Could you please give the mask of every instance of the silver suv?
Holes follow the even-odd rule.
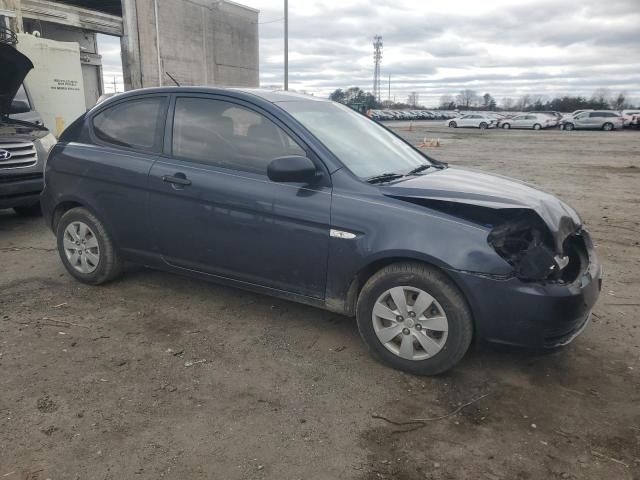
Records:
[[[44,183],[43,176],[45,160],[50,150],[56,143],[55,137],[43,126],[39,115],[32,108],[27,94],[21,85],[26,75],[33,67],[31,61],[9,44],[0,43],[0,64],[3,68],[0,86],[0,209],[12,208],[19,214],[32,215],[40,212],[40,196]]]
[[[595,129],[609,131],[624,127],[624,119],[619,112],[602,110],[600,111],[586,111],[578,114],[568,119],[563,120],[561,127],[566,130],[581,129]]]

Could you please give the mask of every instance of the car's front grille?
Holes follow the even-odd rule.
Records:
[[[37,153],[33,142],[27,142],[0,140],[0,170],[31,167],[37,164],[38,160]]]
[[[35,172],[37,173],[15,174],[0,175],[0,184],[7,183],[13,183],[23,181],[36,180],[44,178],[42,172]]]

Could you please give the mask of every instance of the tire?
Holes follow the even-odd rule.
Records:
[[[449,122],[448,126],[450,127],[448,128],[457,128],[457,123],[454,121],[450,122]]]
[[[536,130],[541,130],[542,126],[541,128],[541,125],[536,123],[536,124],[533,125],[533,129]]]
[[[14,211],[21,216],[31,217],[40,216],[42,213],[40,204],[39,202],[31,205],[13,207]]]
[[[569,131],[574,130],[574,125],[571,123],[565,123],[564,126],[564,130],[565,130]]]
[[[613,124],[609,122],[608,122],[603,125],[602,130],[607,131],[612,131],[614,128]]]
[[[504,123],[502,126],[503,129],[510,129],[511,127],[512,126],[508,123]]]
[[[488,127],[487,123],[483,122],[482,121],[479,125],[479,129],[486,129]]]
[[[59,220],[56,231],[58,251],[63,264],[69,273],[78,280],[84,283],[92,285],[99,285],[113,280],[120,275],[122,268],[122,263],[110,236],[106,229],[96,216],[84,208],[78,207],[67,211]],[[74,243],[78,256],[74,257],[69,249],[70,243]],[[82,225],[87,227],[84,235]],[[72,234],[71,230],[75,230],[75,235]]]
[[[460,361],[467,351],[471,343],[473,335],[472,315],[462,294],[456,286],[440,271],[427,265],[418,263],[399,263],[390,265],[377,272],[367,281],[358,297],[356,315],[359,332],[373,357],[394,368],[418,375],[437,375],[450,369]],[[419,302],[404,307],[410,312],[400,323],[397,315],[403,311],[392,303],[391,290],[405,292],[404,299],[411,299],[411,293],[416,290],[427,295],[423,304],[427,306],[423,311],[434,318],[426,318],[423,314],[411,316],[411,312]],[[384,343],[379,335],[390,337],[400,327],[399,333]],[[413,352],[409,355],[403,355],[404,343],[412,345],[404,353]],[[428,350],[422,347],[423,341],[428,346]],[[379,316],[381,311],[386,317]],[[383,330],[390,327],[394,330]]]

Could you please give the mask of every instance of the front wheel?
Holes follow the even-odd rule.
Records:
[[[486,129],[488,126],[488,124],[484,122],[482,122],[479,124],[479,128],[482,129]]]
[[[604,124],[602,128],[605,131],[609,131],[613,130],[614,127],[612,123],[607,122],[607,123]]]
[[[508,123],[506,123],[502,125],[502,128],[505,129],[510,129],[511,127],[512,126]]]
[[[94,285],[98,285],[114,279],[121,273],[122,264],[117,251],[107,230],[97,217],[84,208],[78,207],[68,211],[61,217],[56,229],[58,251],[63,264],[69,273],[81,282]]]
[[[540,130],[542,128],[540,124],[534,124],[533,127],[534,130]]]
[[[568,123],[564,124],[564,130],[568,130],[569,131],[574,130],[574,125],[571,123]]]
[[[449,122],[448,126],[450,127],[448,128],[457,128],[457,123],[454,121],[450,121],[452,122]]]
[[[450,369],[459,362],[468,349],[471,342],[473,329],[471,313],[461,292],[443,273],[432,267],[417,263],[400,263],[385,267],[370,278],[359,295],[356,315],[359,331],[373,356],[392,367],[418,375],[436,375]]]

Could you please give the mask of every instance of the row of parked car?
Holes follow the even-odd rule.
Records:
[[[577,110],[570,114],[563,114],[555,111],[541,112],[530,112],[518,114],[508,114],[492,112],[475,112],[461,115],[455,118],[446,120],[446,125],[451,128],[468,127],[484,129],[489,128],[499,128],[508,129],[515,128],[539,130],[547,128],[558,128],[566,130],[582,129],[601,130],[609,131],[617,129],[640,127],[640,110],[627,110],[620,112],[609,110]]]
[[[638,128],[640,124],[640,109],[626,110],[619,112],[611,110],[592,110],[584,109],[575,111],[570,114],[565,114],[555,111],[530,112],[522,113],[492,112],[465,112],[414,110],[369,110],[368,115],[373,119],[379,121],[404,120],[445,120],[447,126],[453,128],[466,127],[483,129],[488,128],[502,128],[506,129],[515,128],[539,130],[549,128],[557,128],[569,130],[580,129],[601,129],[606,131],[624,128]]]
[[[402,120],[442,120],[452,118],[456,116],[456,112],[418,110],[368,110],[368,116],[373,119],[379,121]]]

